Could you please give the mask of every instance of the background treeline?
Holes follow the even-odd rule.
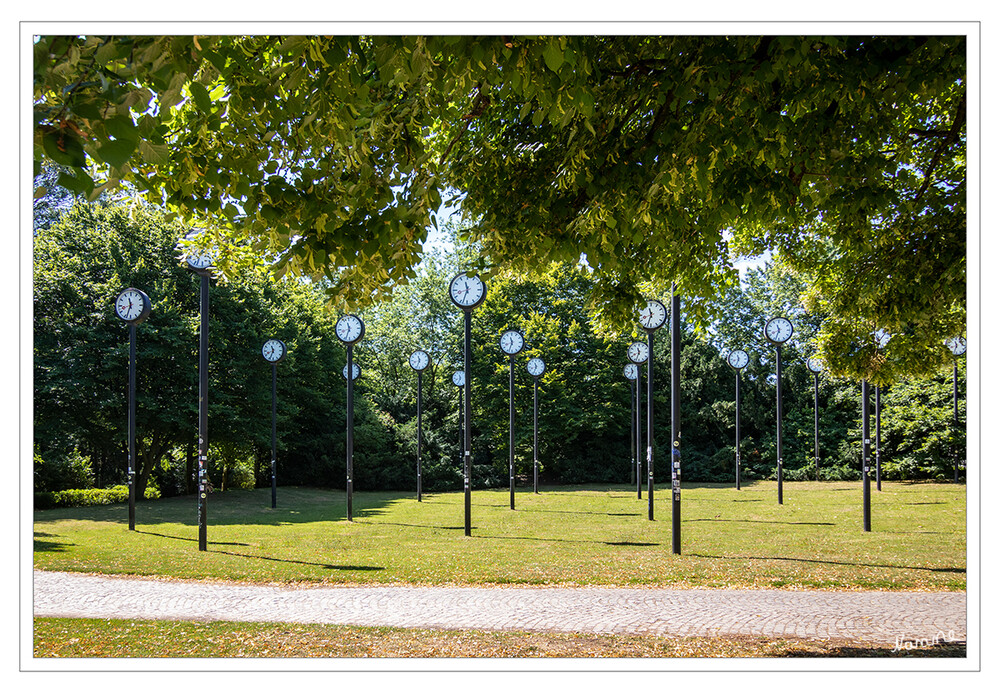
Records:
[[[166,496],[192,492],[197,428],[198,280],[181,265],[177,242],[186,231],[146,205],[109,202],[37,206],[34,242],[34,491],[113,487],[125,481],[128,331],[112,310],[115,296],[129,285],[145,290],[154,305],[150,317],[138,330],[137,470],[139,488]],[[509,362],[498,346],[499,334],[510,326],[523,330],[527,347],[515,361],[516,472],[527,480],[532,464],[532,381],[524,366],[535,355],[547,362],[540,384],[540,458],[543,483],[628,483],[633,477],[630,446],[631,390],[623,375],[626,344],[645,335],[604,335],[592,328],[587,300],[593,281],[586,265],[553,264],[528,275],[508,274],[489,280],[487,298],[473,316],[473,483],[478,487],[507,485]],[[324,306],[319,286],[306,281],[273,280],[262,266],[235,280],[212,282],[210,315],[209,476],[216,489],[270,485],[270,366],[259,355],[266,338],[280,337],[289,349],[278,369],[278,482],[342,488],[345,476],[345,350],[334,334],[335,315]],[[704,335],[683,326],[681,365],[683,478],[687,481],[731,482],[734,478],[735,375],[723,358],[730,348],[744,348],[752,358],[742,377],[743,478],[766,479],[775,474],[775,412],[773,352],[760,335],[766,317],[783,313],[796,325],[794,340],[783,348],[784,456],[786,479],[813,479],[813,378],[804,366],[820,316],[805,315],[798,300],[803,286],[778,260],[746,274],[743,284],[718,297],[723,317]],[[362,314],[367,331],[354,356],[363,371],[355,391],[355,489],[414,489],[416,445],[416,376],[406,361],[416,347],[428,351],[432,361],[423,378],[423,483],[426,491],[461,488],[459,398],[450,375],[462,366],[462,316],[447,297],[447,284],[476,252],[451,229],[448,250],[429,251],[415,279],[396,291],[392,300]],[[965,362],[959,359],[960,426],[953,424],[951,368],[929,378],[902,380],[882,393],[882,471],[885,479],[951,478],[954,455],[965,446]],[[820,376],[820,478],[860,479],[860,384]],[[655,335],[654,398],[656,459],[664,460],[669,439],[669,333],[664,328]]]

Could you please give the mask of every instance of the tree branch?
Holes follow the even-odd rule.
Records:
[[[966,120],[966,98],[964,93],[957,107],[952,125],[947,134],[937,148],[925,173],[923,183],[920,188],[915,197],[915,201],[919,201],[922,196],[929,186],[933,172],[940,162],[945,150],[958,140],[959,133]]]

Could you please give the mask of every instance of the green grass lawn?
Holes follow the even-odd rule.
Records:
[[[965,643],[944,643],[912,650],[895,650],[893,646],[845,641],[811,641],[793,638],[739,637],[674,637],[509,631],[441,630],[360,627],[339,625],[80,619],[48,619],[35,619],[33,650],[35,657],[143,657],[248,657],[259,658],[282,657],[363,658],[374,657],[503,658],[577,657],[650,658],[707,657],[966,657]]]
[[[34,515],[34,564],[38,569],[250,581],[405,584],[529,584],[716,587],[964,590],[966,585],[965,485],[883,482],[883,492],[872,491],[872,533],[862,532],[860,482],[785,482],[783,506],[777,504],[776,482],[755,482],[738,491],[730,485],[690,484],[682,490],[682,555],[672,555],[669,488],[657,488],[654,522],[647,521],[647,499],[637,500],[633,486],[544,487],[538,496],[519,488],[516,511],[509,510],[508,489],[475,491],[472,498],[472,537],[465,537],[462,493],[425,494],[421,503],[410,493],[355,492],[353,522],[347,522],[345,492],[289,487],[278,488],[278,509],[270,508],[270,489],[216,493],[208,501],[208,552],[198,552],[196,502],[193,496],[138,502],[135,532],[127,530],[127,508],[123,505],[38,511]]]

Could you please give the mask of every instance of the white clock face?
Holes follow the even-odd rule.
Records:
[[[638,376],[638,366],[633,363],[629,363],[624,368],[624,374],[627,379],[632,380],[636,380]]]
[[[524,343],[523,335],[516,330],[507,330],[501,335],[500,342],[501,349],[508,355],[514,355],[518,353],[523,349]]]
[[[148,302],[148,298],[141,292],[137,289],[129,288],[122,292],[117,298],[115,302],[115,311],[119,318],[127,322],[137,321],[143,314]]]
[[[269,339],[264,344],[262,348],[262,354],[265,359],[266,360],[273,363],[280,361],[285,355],[285,346],[281,340],[275,339]]]
[[[543,360],[539,358],[532,358],[527,365],[527,369],[530,375],[537,377],[543,373],[545,369],[545,365]]]
[[[465,375],[464,371],[455,371],[452,376],[452,381],[455,386],[460,387],[464,386],[465,382]]]
[[[342,317],[337,321],[335,330],[337,335],[340,340],[348,344],[352,344],[360,340],[364,333],[364,327],[363,323],[357,316],[351,315],[347,315]]]
[[[360,375],[361,371],[360,367],[356,364],[352,363],[352,367],[353,376],[352,380],[356,380]],[[342,377],[347,378],[347,366],[346,363],[342,370]]]
[[[644,342],[632,342],[627,349],[627,355],[630,361],[635,364],[645,363],[647,361],[649,352],[648,345]]]
[[[429,356],[424,350],[416,350],[411,355],[409,359],[409,364],[414,370],[419,371],[426,369],[429,364]]]
[[[199,269],[205,269],[211,266],[214,261],[214,254],[210,251],[192,250],[187,256],[186,261],[192,268]]]
[[[944,343],[947,347],[955,356],[959,356],[965,353],[967,348],[967,343],[965,338],[959,337],[950,338]]]
[[[745,351],[737,349],[730,352],[727,358],[729,365],[735,369],[742,369],[749,363],[749,357]]]
[[[765,329],[765,335],[771,343],[780,344],[786,342],[792,335],[793,330],[791,322],[785,318],[778,317],[770,319],[766,324]]]
[[[485,297],[486,290],[485,285],[481,279],[477,276],[468,276],[464,273],[461,273],[452,279],[449,289],[450,296],[454,303],[463,308],[470,308],[479,304]]]
[[[660,302],[656,300],[649,300],[645,308],[640,310],[639,321],[643,328],[650,330],[657,329],[663,325],[666,319],[666,310],[664,305]]]
[[[821,359],[814,357],[810,357],[806,363],[807,367],[810,371],[814,373],[818,373],[822,371],[823,367],[823,363]]]

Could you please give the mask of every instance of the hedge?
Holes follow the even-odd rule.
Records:
[[[105,505],[117,503],[124,503],[128,501],[128,487],[124,485],[118,485],[104,489],[73,489],[54,492],[35,492],[34,497],[34,508],[38,510],[62,507],[75,507]],[[145,499],[156,499],[160,497],[160,491],[156,488],[148,485],[144,495]]]

